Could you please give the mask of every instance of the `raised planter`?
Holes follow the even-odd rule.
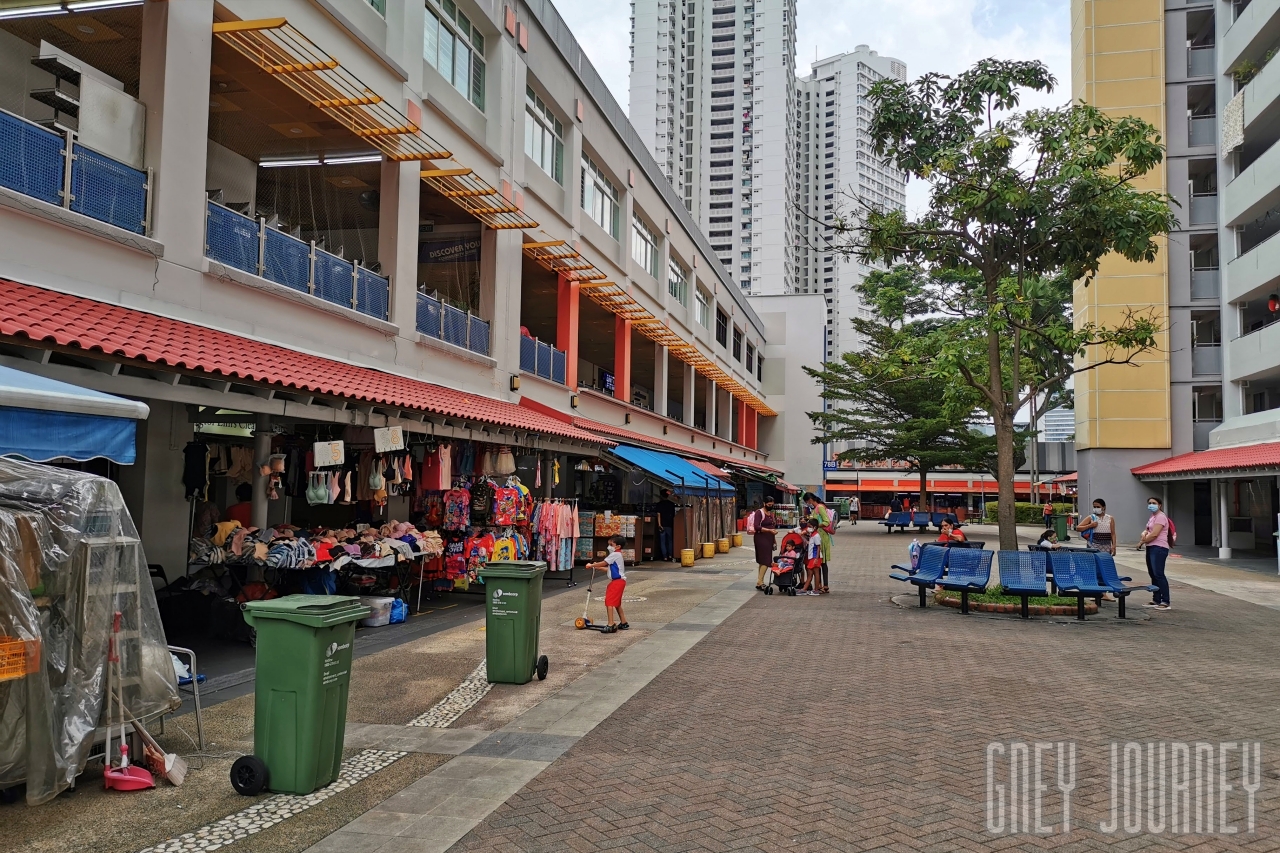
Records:
[[[1013,615],[1021,615],[1021,603],[1002,603],[976,602],[971,599],[969,605],[970,610]],[[1077,605],[1040,605],[1030,604],[1028,610],[1031,616],[1077,616]],[[959,594],[953,596],[943,594],[934,596],[937,604],[959,609],[961,605]],[[1090,615],[1098,613],[1098,606],[1095,600],[1085,599],[1085,614]]]

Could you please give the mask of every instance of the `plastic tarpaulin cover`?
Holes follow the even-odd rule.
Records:
[[[119,722],[107,705],[107,651],[115,612],[122,613],[120,643],[122,679],[110,689],[120,690],[126,710],[141,720],[180,707],[175,676],[139,536],[116,484],[101,477],[0,457],[0,643],[24,642],[34,653],[24,674],[0,673],[0,788],[26,782],[28,804],[44,803],[71,786],[84,766],[100,723]]]

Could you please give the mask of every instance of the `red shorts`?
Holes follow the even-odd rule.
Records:
[[[626,579],[615,579],[610,581],[607,587],[605,595],[605,606],[616,608],[621,606],[626,583]]]

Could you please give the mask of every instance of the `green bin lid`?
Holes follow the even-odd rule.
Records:
[[[489,577],[503,578],[528,579],[545,572],[548,564],[544,561],[496,561],[488,563],[479,573],[482,579]]]
[[[319,627],[360,620],[370,615],[371,609],[354,596],[298,595],[285,596],[270,600],[248,602],[245,606],[246,616],[251,623],[256,619],[279,619],[315,627]]]

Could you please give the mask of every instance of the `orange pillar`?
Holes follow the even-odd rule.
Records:
[[[566,353],[565,384],[571,389],[578,388],[579,344],[579,300],[580,292],[578,282],[560,275],[558,281],[557,340],[556,347]]]
[[[752,408],[747,408],[745,412],[746,436],[743,442],[746,446],[754,450],[758,448],[758,413]]]
[[[615,315],[615,347],[614,370],[614,394],[615,398],[626,403],[631,403],[631,320]]]
[[[734,399],[735,419],[733,439],[738,444],[746,445],[749,436],[747,412],[748,408],[745,401],[741,399]]]

